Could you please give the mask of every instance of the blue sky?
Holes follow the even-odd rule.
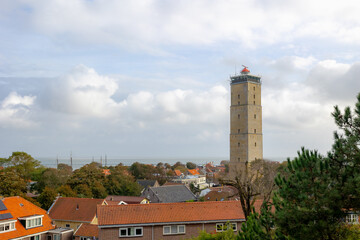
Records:
[[[360,72],[359,56],[360,44],[360,5],[355,1],[225,1],[159,1],[155,0],[137,1],[76,0],[72,1],[43,0],[37,1],[0,1],[0,134],[0,153],[5,158],[14,151],[25,151],[37,157],[68,156],[71,150],[75,156],[86,157],[105,155],[114,157],[173,158],[210,157],[229,158],[229,75],[240,70],[242,64],[249,66],[251,72],[262,76],[262,89],[264,152],[264,158],[291,157],[303,146],[325,153],[330,149],[335,126],[331,117],[333,106],[337,104],[341,106],[354,105],[356,95],[360,90],[360,82],[357,78]]]

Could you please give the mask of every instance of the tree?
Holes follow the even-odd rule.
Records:
[[[37,199],[43,209],[48,210],[51,206],[55,199],[56,199],[57,195],[56,191],[54,189],[47,187],[45,187],[44,191],[41,193]]]
[[[104,191],[104,187],[101,185],[105,182],[105,177],[102,171],[96,163],[91,163],[85,165],[79,169],[75,170],[72,175],[68,180],[66,184],[68,184],[71,188],[77,192],[78,196],[83,197],[98,197],[103,198],[101,197],[105,195]]]
[[[26,181],[20,177],[14,169],[5,169],[0,171],[0,195],[7,197],[8,196],[18,196],[27,191],[26,186]]]
[[[57,187],[57,192],[61,195],[59,196],[66,197],[76,197],[77,195],[75,191],[73,191],[69,185],[63,185],[58,188]]]
[[[136,196],[140,195],[141,189],[140,185],[136,182],[133,176],[129,175],[126,167],[119,165],[115,167],[111,167],[111,173],[112,174],[107,177],[104,185],[109,195],[114,195]]]
[[[273,198],[276,209],[276,213],[275,223],[278,229],[283,233],[296,239],[341,239],[343,234],[342,230],[344,227],[342,223],[345,216],[348,211],[359,211],[360,207],[360,151],[359,147],[360,141],[360,93],[353,113],[348,106],[342,113],[336,105],[333,114],[332,114],[339,129],[334,135],[334,143],[331,150],[326,157],[322,157],[315,151],[311,151],[303,149],[298,153],[298,157],[291,161],[289,159],[284,174],[280,175],[276,178],[276,183],[279,188]]]
[[[246,219],[250,215],[253,206],[256,200],[262,198],[264,202],[268,202],[270,198],[275,185],[274,181],[274,177],[276,174],[278,164],[270,161],[259,159],[249,163],[246,163],[236,170],[235,178],[230,180],[224,179],[219,180],[224,184],[229,185],[235,187],[238,191],[237,196],[239,197],[242,209],[244,213]]]
[[[190,169],[196,169],[197,165],[196,164],[191,162],[187,162],[186,165],[187,168]]]
[[[336,232],[340,222],[345,213],[342,210],[342,204],[339,193],[334,188],[335,183],[331,175],[331,169],[328,159],[324,158],[315,151],[310,151],[302,148],[297,157],[292,161],[288,160],[287,171],[288,175],[287,179],[279,174],[275,180],[278,189],[275,193],[273,200],[275,205],[275,210],[276,217],[275,224],[279,227],[281,232],[296,239],[336,239]]]
[[[63,169],[47,168],[42,174],[40,178],[37,182],[33,188],[41,193],[45,187],[50,187],[55,189],[66,183],[69,178],[70,178],[71,172],[68,171],[68,169]]]
[[[24,179],[29,180],[30,180],[32,175],[36,170],[37,168],[41,167],[41,165],[39,161],[34,159],[32,156],[24,152],[13,152],[11,156],[8,158],[7,162],[7,166],[14,169],[19,176]]]

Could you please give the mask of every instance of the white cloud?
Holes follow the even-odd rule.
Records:
[[[19,96],[16,92],[12,92],[1,102],[0,109],[0,122],[3,127],[11,126],[17,128],[25,128],[29,127],[34,126],[35,123],[31,121],[28,117],[30,110],[30,108],[33,104],[37,96]]]
[[[33,11],[29,14],[30,22],[41,32],[56,37],[65,35],[69,38],[79,42],[111,43],[117,45],[142,49],[161,44],[167,45],[172,44],[210,44],[220,41],[229,41],[240,42],[248,46],[254,46],[265,43],[287,42],[296,38],[311,37],[359,45],[360,31],[359,5],[356,0],[343,2],[323,0],[314,2],[310,0],[300,1],[241,1],[235,0],[225,1],[186,1],[166,2],[158,0],[138,1],[105,1],[101,0],[87,1],[78,0],[70,1],[55,0],[51,1],[44,0],[27,3]]]

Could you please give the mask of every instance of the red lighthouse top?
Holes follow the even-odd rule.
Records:
[[[244,66],[244,68],[241,72],[242,74],[246,74],[250,73],[250,72],[246,66]]]

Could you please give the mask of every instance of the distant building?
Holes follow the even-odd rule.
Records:
[[[78,198],[68,197],[58,197],[48,211],[49,216],[51,217],[54,223],[57,227],[70,228],[75,231],[82,223],[97,224],[96,209],[97,205],[107,205],[107,202],[103,199]]]
[[[137,183],[143,188],[141,189],[144,189],[148,187],[159,187],[160,185],[157,180],[152,180],[140,179],[138,181],[137,179]]]
[[[137,204],[145,204],[149,203],[149,200],[143,197],[131,196],[120,196],[110,195],[105,198],[106,202],[110,205],[118,205]]]
[[[169,185],[167,186],[153,187],[149,187],[143,191],[142,195],[141,196],[150,200],[150,203],[164,203],[183,202],[191,200],[196,200],[196,199],[195,195],[191,192],[189,188],[184,185]]]
[[[245,216],[243,212],[239,201],[228,201],[226,202],[198,202],[176,203],[160,203],[137,205],[115,206],[117,205],[99,206],[97,211],[99,227],[99,240],[132,239],[169,239],[173,240],[188,239],[192,237],[198,236],[201,230],[213,233],[225,231],[228,227],[232,228],[236,233],[240,229],[241,225],[245,220]],[[259,210],[259,206],[254,206]]]
[[[41,240],[45,239],[58,240],[68,240],[72,239],[73,229],[55,229],[55,226],[51,224],[51,219],[46,211],[28,201],[21,197],[15,196],[17,197],[10,197],[0,200],[0,239],[12,239]]]
[[[246,66],[242,71],[240,75],[231,76],[231,96],[230,119],[230,159],[229,170],[232,175],[236,174],[237,169],[242,167],[243,164],[259,159],[263,159],[263,146],[262,123],[261,89],[261,77],[249,74],[251,73]]]

